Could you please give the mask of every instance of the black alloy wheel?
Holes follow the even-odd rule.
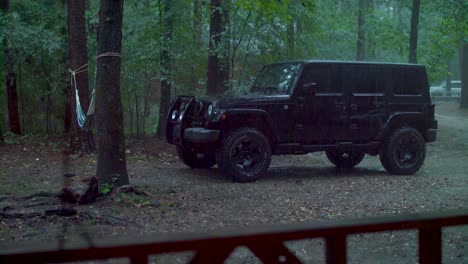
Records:
[[[403,127],[394,131],[385,145],[380,155],[380,159],[386,170],[393,174],[402,175],[408,175],[413,174],[418,171],[424,162],[426,151],[424,139],[417,129],[409,127]]]
[[[268,139],[258,130],[250,128],[241,128],[228,135],[219,148],[216,155],[218,166],[221,170],[223,172],[231,176],[234,182],[253,182],[265,174],[271,161],[271,151]]]

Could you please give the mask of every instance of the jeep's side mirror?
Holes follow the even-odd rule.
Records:
[[[318,90],[319,86],[317,83],[305,83],[303,84],[302,85],[301,90],[303,94],[303,95],[307,95],[312,96],[310,95],[315,95],[317,90]]]

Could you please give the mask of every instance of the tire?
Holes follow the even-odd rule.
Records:
[[[186,165],[192,168],[209,168],[213,167],[216,163],[215,155],[213,154],[205,153],[201,153],[191,150],[185,148],[179,145],[176,146],[177,153],[181,161]]]
[[[354,167],[360,163],[364,158],[365,157],[365,153],[358,151],[341,151],[337,150],[339,151],[326,151],[326,155],[329,161],[337,167],[340,168],[344,168],[349,169]]]
[[[216,157],[218,166],[222,173],[224,173],[230,176],[234,182],[253,182],[266,173],[271,161],[271,148],[268,139],[258,130],[250,128],[241,128],[230,133],[221,143],[217,151]]]
[[[425,159],[426,151],[425,141],[419,131],[411,127],[403,127],[395,130],[384,144],[380,154],[380,160],[385,169],[392,174],[399,175],[411,175],[418,171],[422,166]]]

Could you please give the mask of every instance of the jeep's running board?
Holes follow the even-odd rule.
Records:
[[[381,142],[372,142],[364,144],[355,144],[351,142],[341,142],[341,143],[325,145],[303,145],[295,143],[291,144],[278,144],[275,149],[273,154],[277,155],[288,154],[304,154],[313,152],[324,151],[331,151],[336,150],[347,151],[356,150],[364,152],[373,155],[377,155],[377,150]]]

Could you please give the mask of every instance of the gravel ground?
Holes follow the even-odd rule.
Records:
[[[85,218],[81,215],[68,218],[55,216],[20,219],[0,219],[0,246],[15,246],[25,241],[37,242],[65,236],[70,240],[78,240],[84,231],[96,238],[103,238],[163,234],[175,232],[201,232],[267,224],[295,223],[304,222],[440,211],[468,207],[468,112],[460,111],[454,103],[442,103],[436,107],[439,122],[438,141],[428,144],[425,164],[419,172],[411,176],[396,176],[388,174],[382,167],[378,158],[367,156],[364,161],[352,170],[340,171],[330,165],[324,154],[316,153],[299,156],[274,156],[268,175],[254,183],[243,184],[233,183],[225,176],[219,174],[217,168],[205,170],[193,170],[185,167],[176,159],[174,148],[162,142],[135,144],[128,151],[128,167],[132,183],[139,188],[155,194],[155,198],[150,200],[101,198],[95,204],[75,207],[81,212],[93,212],[100,215],[112,216],[115,221],[103,221],[99,218]],[[51,145],[27,147],[21,143],[0,147],[0,195],[29,195],[41,190],[59,190],[62,182],[61,176],[64,171],[87,175],[94,174],[95,156],[72,156],[69,167],[63,168],[63,159]],[[348,263],[417,263],[417,231],[400,231],[373,234],[361,234],[348,237]],[[444,229],[443,236],[444,263],[468,263],[468,226]],[[321,263],[324,259],[324,243],[322,239],[288,242],[287,246],[306,263]],[[245,248],[237,248],[226,263],[255,263],[259,260]],[[157,256],[158,263],[168,263],[181,262],[192,257],[191,252],[168,256]],[[5,206],[5,200],[0,205]]]

